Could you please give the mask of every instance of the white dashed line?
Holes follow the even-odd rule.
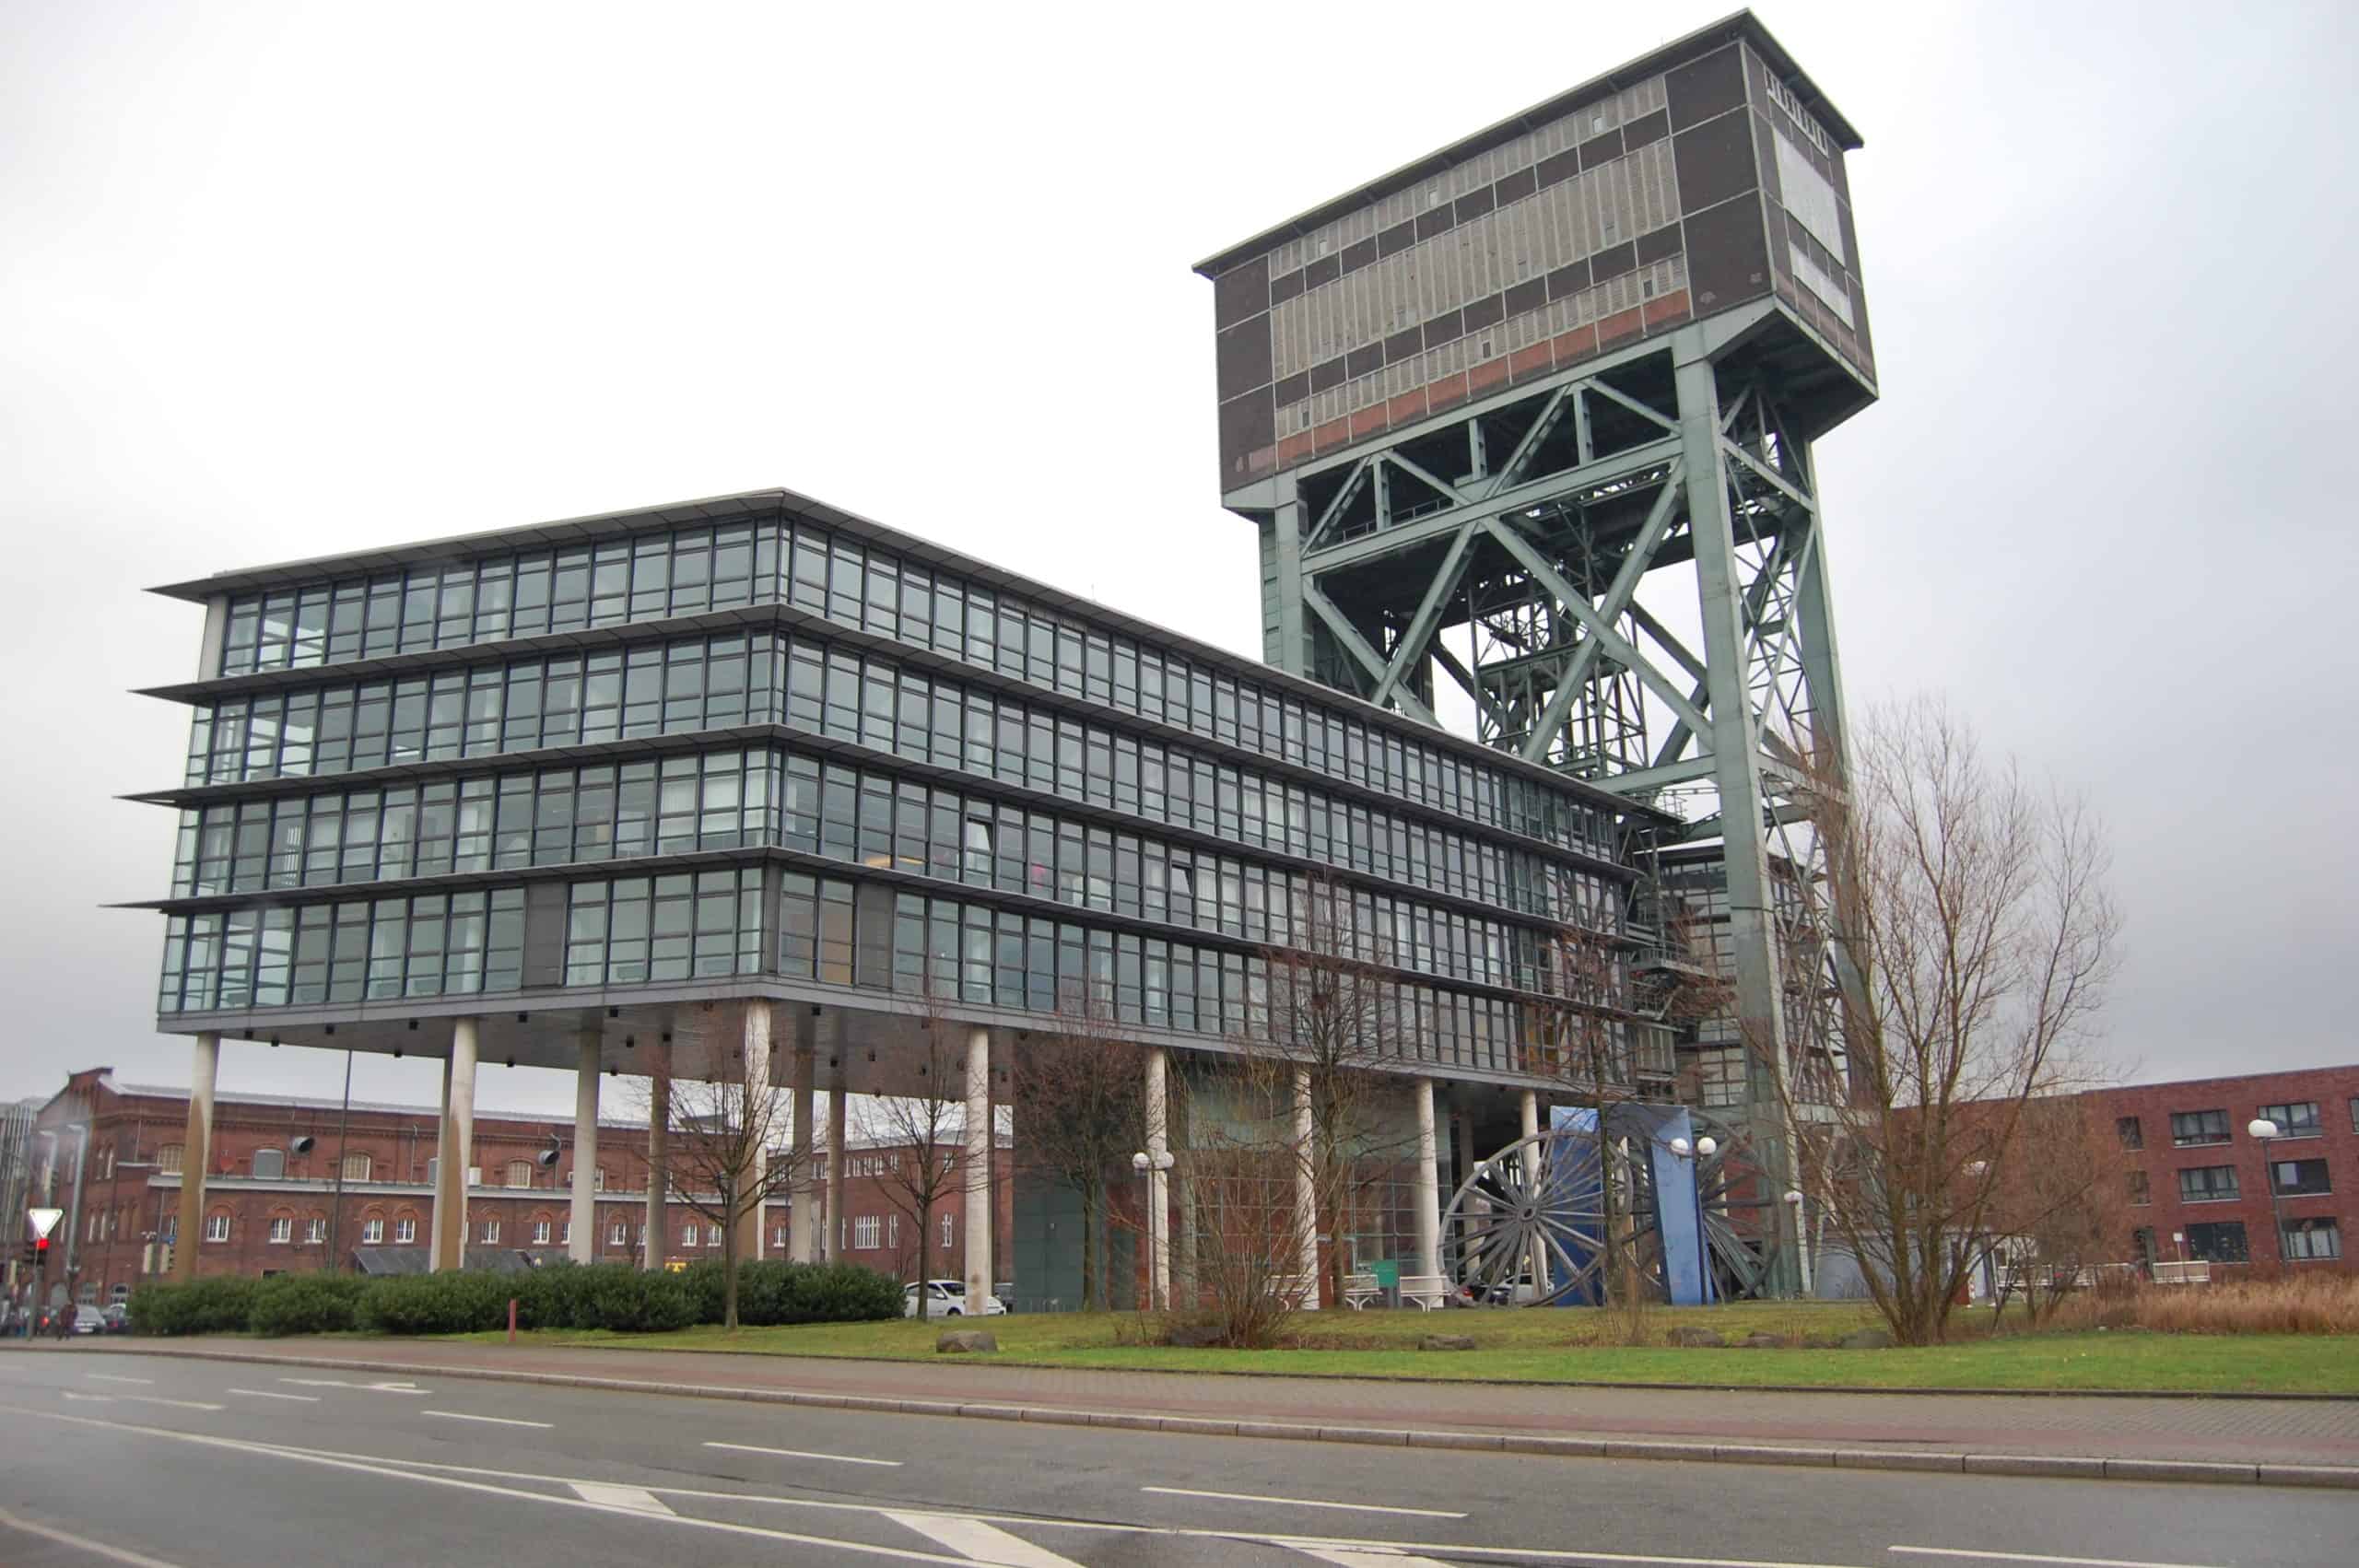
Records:
[[[541,1429],[551,1429],[555,1423],[432,1410],[426,1410],[419,1413],[428,1416],[484,1423]]]
[[[672,1515],[674,1511],[650,1492],[639,1487],[584,1481],[568,1482],[571,1491],[586,1501],[652,1515]]]
[[[1895,1554],[1942,1557],[1978,1561],[2059,1565],[2062,1568],[2205,1568],[2199,1564],[2024,1553],[1994,1550],[1895,1545],[1887,1549]]]
[[[706,1442],[702,1445],[708,1448],[755,1453],[780,1457],[878,1467],[900,1468],[902,1461],[856,1457],[846,1455],[803,1451],[730,1443]]]
[[[1390,1505],[1315,1500],[1289,1497],[1153,1486],[1140,1488],[1143,1492],[1230,1501],[1258,1503],[1339,1511],[1366,1512],[1426,1517],[1459,1519],[1468,1516],[1465,1513]]]
[[[230,1394],[288,1401],[320,1402],[319,1396],[292,1394],[235,1387],[231,1387],[226,1391]]]
[[[1082,1568],[1074,1560],[1050,1552],[994,1526],[965,1517],[895,1512],[885,1516],[968,1559],[1011,1568]]]
[[[154,1381],[150,1379],[90,1373],[85,1375],[91,1380],[129,1385],[152,1386]]]

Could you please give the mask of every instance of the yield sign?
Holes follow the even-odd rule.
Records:
[[[54,1208],[33,1208],[27,1211],[36,1239],[46,1239],[57,1223],[63,1216],[64,1210]]]

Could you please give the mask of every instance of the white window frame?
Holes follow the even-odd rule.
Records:
[[[381,1245],[384,1234],[384,1221],[380,1218],[364,1219],[362,1225],[362,1245]]]
[[[609,1245],[616,1246],[628,1246],[630,1238],[629,1234],[630,1228],[628,1221],[616,1221],[611,1226],[609,1232]]]
[[[852,1237],[851,1247],[856,1250],[878,1250],[881,1243],[882,1223],[879,1216],[856,1216],[852,1220]]]
[[[498,1245],[500,1235],[500,1223],[497,1218],[484,1220],[482,1226],[482,1245]]]
[[[271,1218],[268,1223],[267,1244],[275,1246],[288,1245],[292,1239],[292,1217],[279,1216]]]
[[[940,1245],[945,1250],[955,1247],[954,1213],[945,1211],[940,1217],[941,1230]]]
[[[307,1244],[313,1245],[324,1244],[326,1237],[326,1220],[323,1217],[314,1216],[308,1219],[305,1225],[305,1240]]]
[[[405,1245],[414,1244],[416,1237],[416,1220],[405,1217],[394,1221],[394,1237],[397,1245]]]
[[[546,1219],[534,1222],[533,1237],[534,1245],[548,1245],[551,1238],[551,1223]]]

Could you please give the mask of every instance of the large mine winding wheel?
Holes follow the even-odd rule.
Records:
[[[1543,1305],[1602,1301],[1607,1216],[1600,1162],[1606,1162],[1614,1186],[1614,1222],[1649,1287],[1661,1291],[1657,1196],[1642,1136],[1616,1136],[1602,1141],[1596,1130],[1569,1128],[1545,1130],[1520,1140],[1478,1164],[1453,1197],[1444,1216],[1445,1271],[1479,1300],[1508,1299]],[[1766,1288],[1780,1232],[1771,1199],[1757,1194],[1743,1131],[1716,1118],[1691,1112],[1692,1137],[1714,1141],[1712,1153],[1694,1155],[1697,1199],[1716,1293],[1725,1299],[1755,1296]],[[1524,1279],[1537,1282],[1530,1293],[1513,1288]]]

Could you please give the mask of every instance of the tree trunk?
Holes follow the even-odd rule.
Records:
[[[921,1319],[931,1318],[930,1284],[930,1238],[926,1225],[921,1219],[918,1224],[917,1271],[918,1276],[917,1286],[918,1316]],[[930,1203],[921,1207],[930,1215]]]
[[[1085,1184],[1080,1189],[1082,1215],[1081,1308],[1086,1311],[1095,1306],[1103,1309],[1098,1254],[1098,1204],[1094,1184]]]
[[[723,1261],[724,1330],[734,1333],[738,1329],[738,1266],[737,1259],[739,1207],[734,1200],[724,1200],[723,1209],[728,1218],[723,1226]]]

